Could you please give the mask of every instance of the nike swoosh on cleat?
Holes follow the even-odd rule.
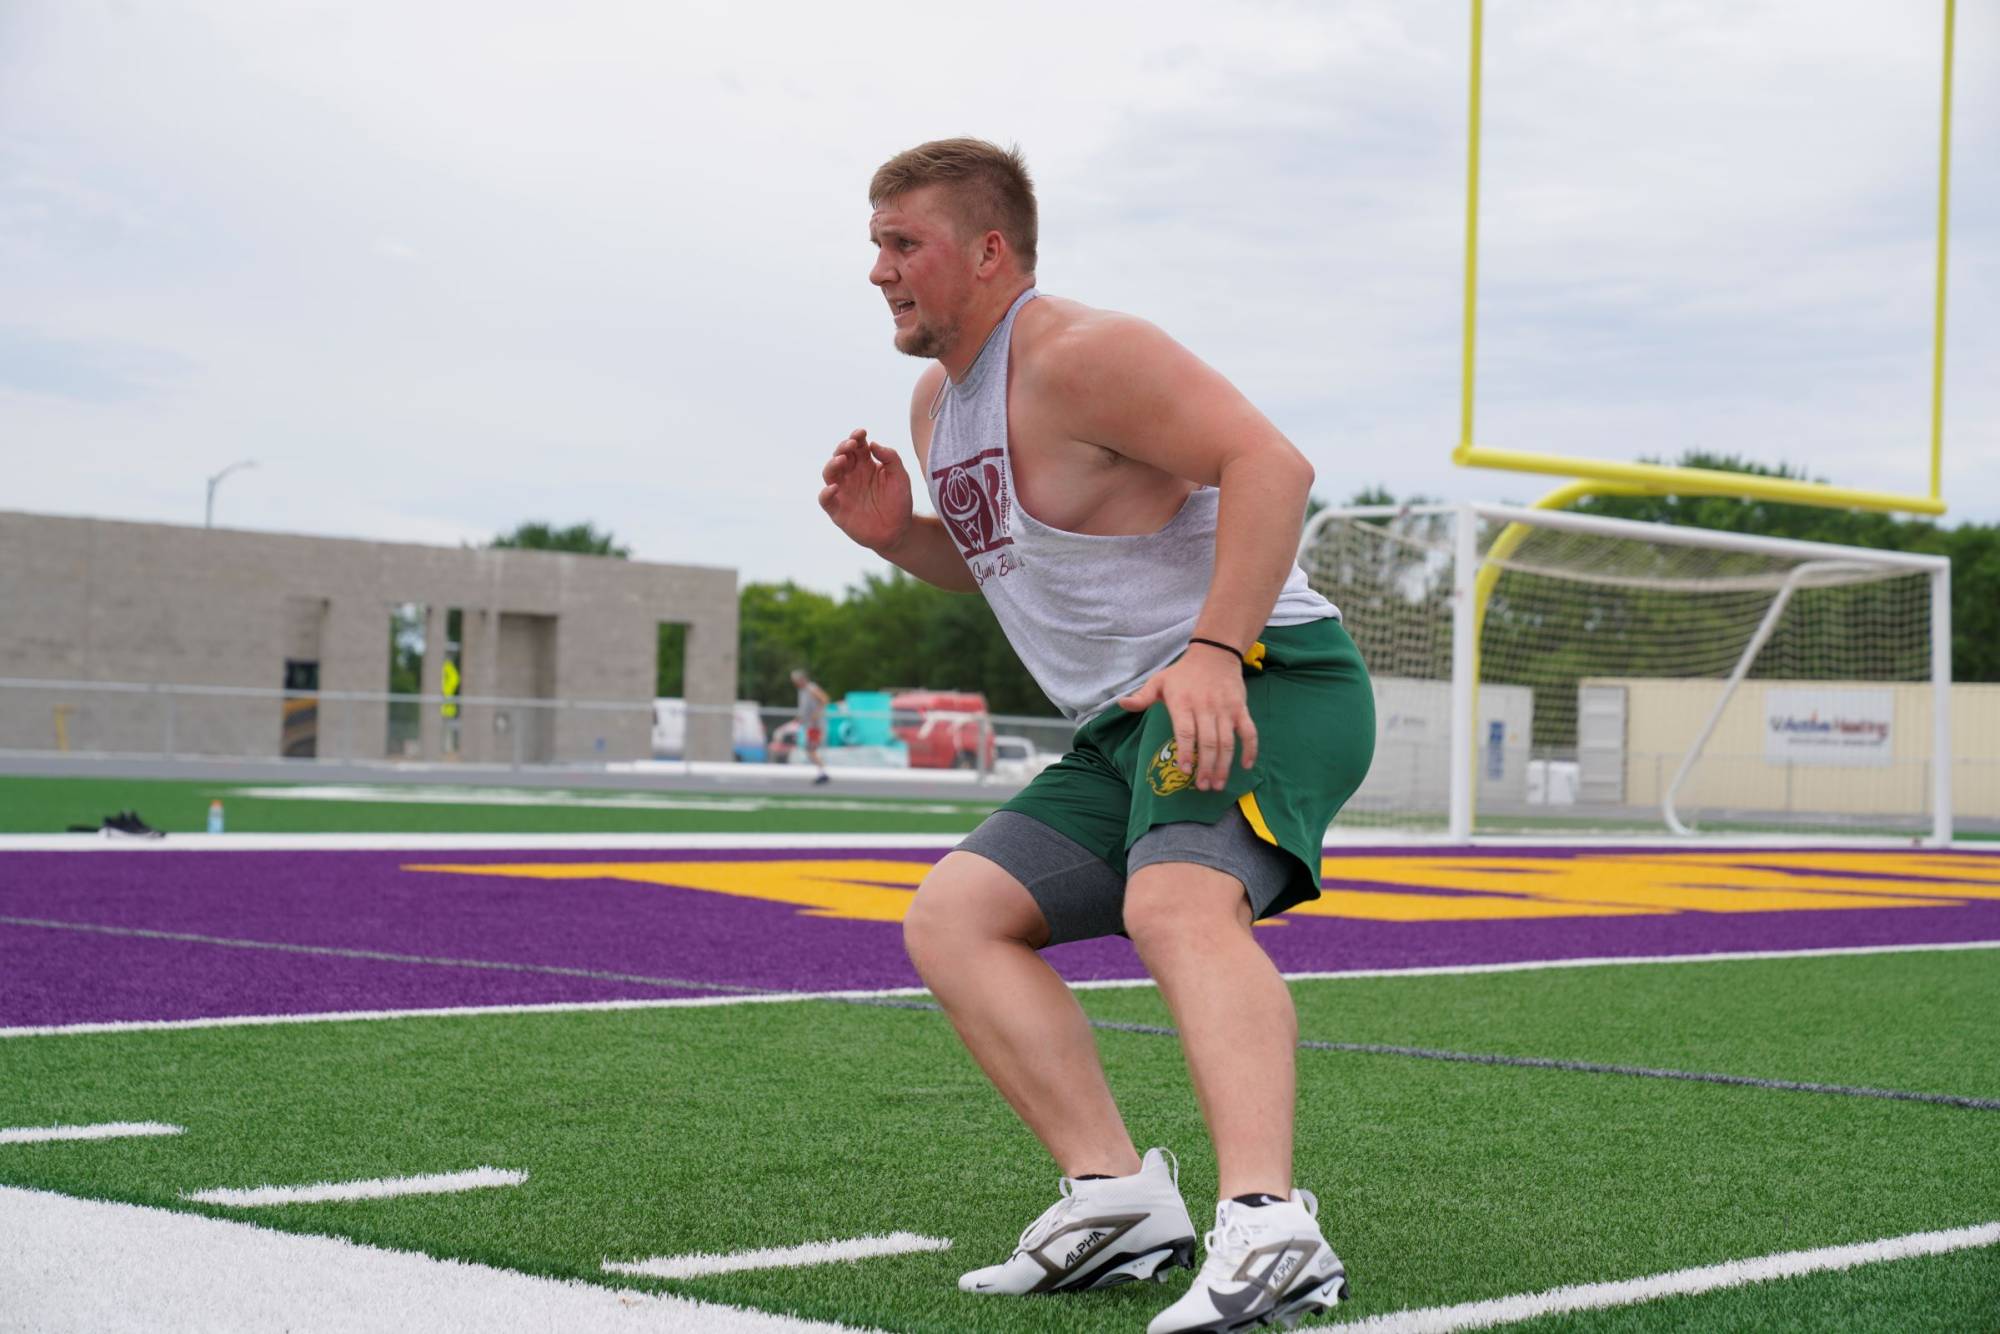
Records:
[[[1208,1297],[1219,1314],[1233,1321],[1242,1319],[1258,1307],[1260,1300],[1268,1301],[1270,1294],[1262,1287],[1254,1284],[1230,1293],[1212,1289]]]

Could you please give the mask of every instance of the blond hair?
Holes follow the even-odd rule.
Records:
[[[1024,272],[1032,273],[1036,262],[1037,208],[1032,181],[1019,147],[1004,148],[977,138],[954,138],[927,142],[893,156],[876,171],[870,184],[869,199],[872,206],[930,184],[942,185],[951,210],[966,233],[983,235],[988,230],[1000,231]]]

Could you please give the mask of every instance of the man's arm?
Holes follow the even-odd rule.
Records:
[[[1154,326],[1129,317],[1106,314],[1063,329],[1038,349],[1031,372],[1070,435],[1191,481],[1220,488],[1214,571],[1192,635],[1246,650],[1265,626],[1292,566],[1314,473],[1309,463],[1232,384]],[[1182,659],[1123,702],[1135,710],[1166,699],[1183,757],[1198,753],[1197,787],[1220,789],[1239,739],[1246,769],[1254,763],[1257,738],[1244,701],[1240,664],[1210,646],[1194,644]]]
[[[949,591],[964,593],[976,593],[978,586],[955,544],[939,519],[931,516],[916,515],[903,540],[890,547],[877,548],[877,554],[926,582]]]

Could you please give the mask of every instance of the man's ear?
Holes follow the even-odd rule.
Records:
[[[982,236],[976,273],[983,280],[994,276],[1008,252],[1008,246],[1003,234],[997,230],[989,230]]]

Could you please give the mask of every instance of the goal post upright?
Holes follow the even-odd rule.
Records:
[[[1933,689],[1931,802],[1933,821],[1929,842],[1936,846],[1949,847],[1952,839],[1953,815],[1950,713],[1952,677],[1951,568],[1947,561],[1931,575],[1931,665]]]
[[[1452,609],[1452,675],[1449,729],[1449,775],[1447,837],[1454,842],[1467,842],[1472,834],[1473,819],[1479,624],[1477,510],[1467,502],[1455,507]]]
[[[1956,0],[1946,0],[1942,61],[1938,198],[1931,407],[1931,449],[1930,492],[1934,499],[1942,496],[1942,435],[1950,191],[1950,170]]]

